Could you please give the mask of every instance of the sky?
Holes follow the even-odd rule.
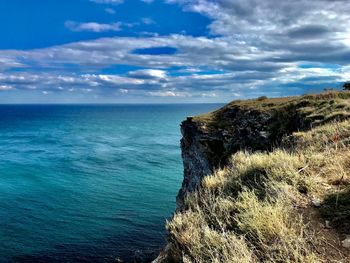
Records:
[[[265,96],[273,97],[294,95],[315,92],[331,87],[340,88],[343,82],[350,80],[350,0],[295,0],[291,1],[271,0],[38,0],[0,0],[0,103],[157,103],[226,102],[237,99]]]

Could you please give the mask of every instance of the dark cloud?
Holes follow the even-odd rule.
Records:
[[[288,36],[292,38],[299,38],[303,39],[318,38],[325,37],[326,34],[331,34],[329,33],[333,32],[331,29],[323,25],[304,25],[306,26],[301,26],[296,28],[292,28],[288,33]]]

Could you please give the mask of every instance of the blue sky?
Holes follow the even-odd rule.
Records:
[[[226,102],[234,99],[262,96],[284,96],[318,91],[328,87],[340,87],[341,83],[350,79],[350,2],[346,0],[290,1],[266,0],[106,0],[14,0],[8,1],[0,0],[0,103],[166,103],[197,102]]]

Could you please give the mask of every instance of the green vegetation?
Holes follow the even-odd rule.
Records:
[[[350,121],[345,120],[350,114],[350,92],[329,92],[318,95],[305,95],[299,98],[263,99],[233,102],[221,110],[195,118],[196,122],[204,122],[209,126],[228,125],[227,120],[218,120],[224,117],[228,108],[243,107],[268,111],[281,115],[277,118],[282,122],[282,118],[288,118],[290,111],[299,112],[315,126],[311,130],[301,131],[291,131],[281,139],[281,145],[269,152],[255,152],[239,151],[234,153],[225,167],[204,178],[200,189],[187,197],[182,211],[176,213],[173,219],[167,223],[169,238],[168,262],[194,262],[198,263],[213,262],[267,262],[271,263],[284,262],[350,262],[350,251],[341,246],[339,240],[350,234]]]

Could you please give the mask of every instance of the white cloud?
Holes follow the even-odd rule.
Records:
[[[128,94],[129,92],[129,90],[127,89],[119,89],[119,92],[122,94]]]
[[[221,0],[214,1],[204,0],[169,0],[168,2],[180,4],[183,8],[209,17],[212,21],[209,26],[211,36],[194,37],[189,35],[176,34],[159,36],[153,32],[144,33],[141,37],[123,37],[105,38],[40,49],[23,51],[19,50],[0,50],[0,72],[21,66],[24,72],[8,72],[0,75],[0,85],[14,87],[18,89],[29,89],[35,87],[47,90],[60,86],[65,91],[71,89],[78,92],[85,88],[91,88],[93,92],[107,93],[111,90],[119,94],[128,89],[129,94],[147,95],[161,97],[179,97],[187,95],[217,99],[224,98],[228,100],[233,96],[248,96],[259,95],[265,92],[278,95],[296,92],[303,93],[312,85],[319,88],[330,83],[336,83],[350,79],[350,6],[347,1],[335,1],[323,0],[315,1],[297,0],[293,1]],[[72,22],[69,26],[76,31],[87,30],[97,32],[112,30],[118,31],[124,24],[117,23],[113,24],[83,23]],[[163,48],[170,47],[178,50],[175,54],[154,55],[150,54],[136,54],[135,49]],[[127,65],[142,69],[122,74],[99,74],[101,69],[112,68],[118,65]],[[78,66],[80,74],[71,74],[66,64]],[[36,70],[29,69],[34,63]],[[43,73],[46,69],[50,69],[50,73]],[[111,1],[97,1],[101,3],[106,3]]]
[[[201,96],[204,97],[217,97],[218,95],[216,93],[212,92],[210,93],[202,93]]]
[[[145,83],[143,80],[136,79],[132,78],[124,77],[116,75],[105,75],[99,74],[101,75],[85,75],[87,76],[87,80],[91,81],[93,80],[98,82],[99,83],[103,82],[107,84],[118,86],[125,85],[141,85]]]
[[[4,54],[4,56],[0,57],[0,70],[3,70],[13,68],[22,68],[27,67],[24,64],[18,61],[17,61],[15,57],[11,57],[11,54]],[[10,57],[7,57],[8,56]]]
[[[14,89],[13,88],[13,87],[9,85],[0,85],[0,91],[5,91]]]
[[[162,70],[150,69],[144,69],[146,70],[142,70],[132,71],[128,73],[129,76],[134,78],[141,79],[152,79],[156,78],[161,79],[165,79],[167,76],[166,71]]]
[[[166,91],[157,91],[153,92],[149,92],[148,94],[152,96],[159,97],[187,97],[192,96],[188,93],[184,92]]]
[[[17,90],[39,90],[48,92],[51,94],[73,91],[77,93],[84,93],[88,92],[97,95],[111,97],[111,91],[116,91],[120,94],[124,95],[128,94],[145,96],[160,97],[171,97],[178,98],[185,97],[221,100],[224,99],[228,100],[235,96],[243,97],[248,96],[260,96],[265,93],[279,95],[295,94],[293,92],[305,93],[307,90],[301,88],[305,85],[311,85],[315,87],[321,83],[325,83],[322,88],[332,86],[330,83],[338,81],[346,81],[350,76],[350,66],[340,70],[335,70],[323,68],[300,68],[296,65],[291,65],[278,75],[262,73],[254,71],[233,72],[211,75],[209,79],[205,73],[202,78],[198,73],[181,76],[172,76],[163,71],[154,71],[146,70],[142,79],[140,74],[130,73],[125,76],[117,75],[95,74],[81,74],[81,75],[69,73],[58,75],[54,73],[13,72],[11,73],[0,73],[0,90],[6,90],[11,91],[15,86]],[[295,83],[294,91],[287,86],[283,87],[292,83]]]
[[[121,29],[121,23],[119,22],[108,24],[106,24],[94,22],[81,23],[73,21],[66,21],[65,24],[66,28],[70,29],[72,31],[77,31],[75,32],[84,31],[98,32],[113,31],[120,31]]]

